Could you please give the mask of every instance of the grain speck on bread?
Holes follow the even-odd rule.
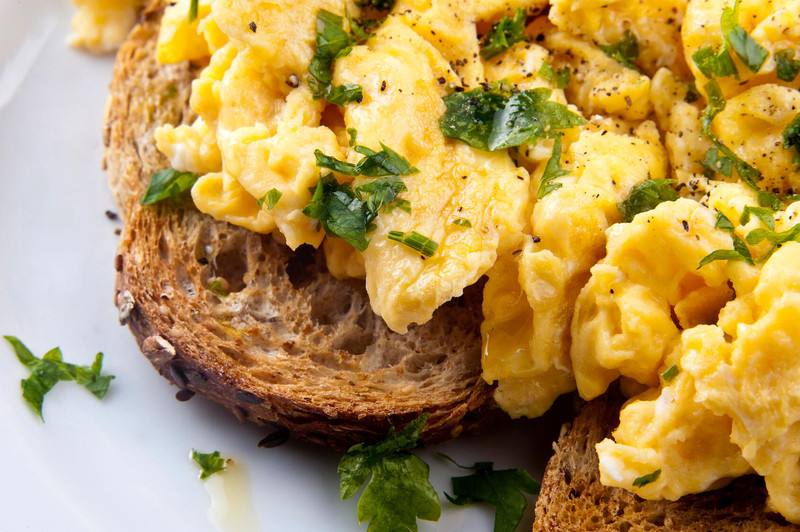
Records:
[[[586,404],[577,418],[570,424],[564,426],[544,475],[541,492],[537,501],[534,532],[611,531],[735,531],[799,530],[800,527],[787,523],[779,514],[768,512],[765,507],[766,495],[763,479],[753,475],[736,479],[725,487],[714,491],[684,497],[676,501],[646,501],[625,490],[603,486],[599,480],[598,460],[594,445],[609,435],[617,425],[622,399],[612,395]]]
[[[480,379],[480,285],[438,310],[431,322],[404,335],[393,334],[371,310],[363,282],[335,280],[326,270],[320,253],[307,246],[294,253],[275,239],[213,220],[188,206],[164,205],[146,208],[137,203],[153,172],[169,165],[154,145],[153,130],[162,123],[189,123],[194,117],[188,105],[191,81],[200,68],[189,64],[162,66],[155,60],[155,46],[162,7],[157,1],[146,10],[118,54],[106,116],[104,164],[125,224],[117,261],[117,306],[146,356],[163,376],[182,387],[221,403],[241,419],[272,427],[283,427],[295,437],[339,447],[384,436],[390,424],[401,424],[424,412],[431,413],[424,440],[453,437],[499,415],[491,399],[491,388]],[[207,288],[210,278],[224,278],[230,295],[220,296]]]

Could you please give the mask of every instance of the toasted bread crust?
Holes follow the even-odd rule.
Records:
[[[402,424],[426,411],[431,415],[422,439],[429,441],[453,437],[465,430],[472,430],[500,415],[491,398],[491,388],[480,379],[480,285],[437,311],[432,321],[401,336],[391,332],[370,310],[363,282],[336,280],[327,273],[320,255],[310,248],[294,254],[273,239],[213,220],[187,205],[139,206],[138,201],[153,172],[169,165],[153,144],[153,129],[163,123],[189,123],[194,118],[188,104],[191,82],[200,68],[189,64],[162,66],[155,60],[155,44],[164,2],[155,1],[144,13],[118,54],[107,107],[104,166],[126,224],[116,260],[117,282],[116,304],[142,350],[161,375],[177,385],[222,404],[242,420],[287,428],[294,437],[340,448],[353,443],[383,437],[391,424]],[[206,288],[210,276],[224,277],[232,288],[229,296],[219,297]]]
[[[599,480],[598,459],[594,445],[606,437],[617,426],[622,398],[612,396],[595,400],[585,405],[577,418],[562,428],[562,433],[554,447],[555,453],[548,463],[536,507],[536,517],[533,528],[534,532],[555,531],[637,531],[641,530],[732,531],[800,530],[800,527],[789,524],[778,514],[766,511],[766,494],[763,479],[753,475],[742,477],[733,481],[724,488],[700,494],[686,496],[676,501],[646,501],[626,490],[603,486]]]

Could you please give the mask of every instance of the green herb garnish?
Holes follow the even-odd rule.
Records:
[[[745,206],[740,217],[740,225],[746,225],[750,220],[752,215],[756,217],[765,225],[770,229],[774,229],[774,225],[773,210],[765,207],[755,207],[747,205],[749,206]]]
[[[504,52],[518,42],[526,41],[526,37],[524,33],[525,28],[526,16],[525,11],[520,8],[515,13],[513,17],[506,16],[492,26],[489,32],[486,36],[482,44],[481,56],[485,59],[490,59]]]
[[[282,192],[274,188],[269,190],[266,194],[257,200],[258,207],[262,209],[266,202],[268,210],[272,210],[276,205],[282,196]]]
[[[738,76],[738,72],[725,43],[718,51],[711,47],[704,47],[699,49],[692,54],[692,59],[698,68],[703,74],[707,78],[734,76]]]
[[[661,376],[665,382],[670,382],[676,377],[679,372],[678,366],[674,364],[661,373]]]
[[[343,18],[326,10],[320,10],[317,15],[316,24],[316,49],[309,67],[309,75],[308,82],[314,99],[324,99],[334,104],[341,105],[351,102],[360,102],[363,97],[362,89],[359,85],[349,84],[332,87],[334,61],[338,58],[348,55],[356,42],[347,31],[343,30]]]
[[[194,22],[198,16],[199,0],[191,0],[189,9],[188,18],[189,22]]]
[[[356,129],[354,128],[347,128],[346,131],[348,135],[348,145],[351,147],[355,146],[357,142],[357,137],[358,133]]]
[[[191,450],[190,458],[201,468],[200,479],[204,480],[217,473],[224,471],[228,465],[229,459],[222,458],[219,451],[215,451],[211,453],[201,453],[194,449]]]
[[[731,220],[720,211],[717,211],[717,216],[715,224],[715,228],[721,229],[726,232],[733,233],[734,229],[734,226]]]
[[[373,532],[406,531],[417,531],[417,519],[438,521],[441,511],[439,499],[429,479],[429,466],[409,451],[417,447],[420,435],[427,421],[428,415],[423,414],[397,433],[392,427],[387,438],[381,442],[373,445],[359,444],[352,446],[342,458],[338,466],[340,496],[343,500],[354,496],[362,485],[367,483],[357,505],[357,518],[359,523],[369,521],[369,530]]]
[[[320,150],[315,150],[315,154],[317,165],[349,176],[365,176],[374,177],[407,175],[417,173],[418,169],[412,166],[407,159],[381,143],[381,151],[377,152],[364,146],[356,146],[353,150],[364,156],[359,162],[355,164],[339,160],[333,157],[326,155]]]
[[[637,214],[651,210],[655,208],[661,203],[667,201],[675,201],[678,197],[677,193],[672,187],[673,180],[668,179],[648,179],[633,187],[629,195],[618,207],[624,222],[631,222]]]
[[[394,231],[390,231],[387,239],[398,242],[420,253],[425,257],[429,257],[433,256],[438,248],[438,243],[423,235],[415,231],[408,232]]]
[[[658,469],[650,473],[636,478],[633,482],[633,487],[641,487],[651,483],[657,480],[661,473],[661,469]]]
[[[618,42],[606,45],[599,45],[600,49],[607,55],[619,63],[628,68],[633,69],[638,71],[635,61],[637,60],[639,53],[639,47],[637,37],[629,30],[625,30],[622,39]]]
[[[760,190],[757,195],[758,202],[761,207],[765,207],[773,211],[777,211],[783,209],[783,202],[778,195],[768,191]]]
[[[731,46],[736,54],[745,65],[753,72],[758,72],[761,67],[769,55],[768,51],[754,40],[738,23],[738,14],[739,0],[735,0],[733,7],[724,7],[721,18],[721,29],[726,43]]]
[[[354,189],[348,184],[340,184],[329,174],[320,178],[309,203],[302,211],[306,216],[318,220],[326,233],[343,239],[360,251],[364,251],[370,242],[366,234],[374,229],[373,222],[380,210],[394,205],[404,209],[408,204],[396,197],[407,188],[397,176],[388,176],[369,182]]]
[[[775,52],[776,70],[778,78],[787,82],[792,82],[800,72],[800,60],[794,59],[795,55],[795,51],[791,49],[783,49]]]
[[[796,152],[794,161],[800,163],[800,115],[799,113],[784,130],[782,133],[783,143],[784,148],[789,149],[794,148]]]
[[[210,291],[216,295],[220,297],[225,297],[229,295],[228,284],[224,279],[217,277],[209,279],[207,286]]]
[[[453,494],[444,493],[450,502],[457,505],[464,505],[474,503],[487,503],[495,507],[494,532],[513,532],[521,520],[528,502],[525,493],[532,494],[538,494],[540,489],[540,483],[525,470],[519,469],[494,470],[492,462],[478,462],[469,467],[460,465],[445,455],[441,455],[459,467],[475,471],[472,475],[451,478]]]
[[[560,135],[555,137],[552,153],[546,164],[543,174],[540,181],[537,193],[537,198],[541,199],[550,193],[562,187],[562,184],[554,180],[568,174],[568,171],[560,166],[560,161],[562,149],[562,139]]]
[[[564,105],[548,100],[552,90],[545,88],[540,88],[518,92],[507,91],[501,84],[488,89],[480,88],[465,92],[457,92],[444,97],[446,111],[440,122],[440,127],[445,136],[459,139],[476,148],[491,151],[517,146],[526,143],[534,143],[540,138],[551,138],[559,135],[559,130],[572,128],[584,124],[586,120],[571,111]]]
[[[754,264],[752,256],[745,242],[738,236],[732,234],[733,245],[733,249],[720,249],[713,251],[700,260],[697,270],[712,262],[720,260],[737,261],[742,261],[750,264]]]
[[[797,224],[783,232],[777,232],[770,228],[761,228],[751,231],[746,237],[747,242],[752,245],[756,245],[766,240],[774,245],[773,249],[767,254],[770,255],[774,249],[782,245],[791,241],[800,241],[800,224]],[[765,260],[766,257],[763,257],[759,260]]]
[[[57,346],[44,354],[42,358],[38,358],[17,338],[13,336],[3,336],[14,350],[18,360],[30,370],[30,376],[21,381],[22,394],[24,399],[33,409],[39,417],[43,420],[42,408],[45,395],[60,381],[73,381],[82,386],[99,399],[104,399],[114,375],[102,374],[103,353],[97,353],[91,366],[83,366],[64,362],[61,350]]]
[[[550,63],[544,62],[539,71],[539,75],[545,79],[554,83],[558,89],[562,89],[566,88],[570,82],[571,73],[568,67],[564,67],[556,71]]]
[[[145,193],[139,202],[143,205],[150,205],[167,200],[180,198],[191,189],[195,182],[199,179],[198,175],[191,172],[182,172],[168,167],[157,172],[151,177],[151,181]]]
[[[466,218],[458,217],[453,220],[452,223],[459,226],[467,228],[471,228],[472,226],[471,222],[467,219]]]

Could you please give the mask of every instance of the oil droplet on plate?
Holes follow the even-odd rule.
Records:
[[[209,477],[203,482],[210,499],[210,506],[208,512],[208,518],[219,532],[259,532],[259,527],[252,500],[249,478],[246,470],[242,464],[230,459],[225,470]]]

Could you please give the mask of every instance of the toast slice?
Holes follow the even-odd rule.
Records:
[[[109,174],[110,184],[126,223],[116,259],[117,281],[116,304],[143,351],[158,371],[174,384],[222,404],[241,419],[270,427],[271,431],[340,448],[359,441],[384,437],[390,424],[401,424],[427,411],[431,416],[422,438],[428,441],[454,437],[500,415],[491,398],[491,388],[481,380],[480,352],[481,286],[476,286],[437,311],[430,322],[403,335],[392,333],[370,308],[363,281],[337,281],[326,270],[321,254],[307,246],[294,253],[275,239],[216,221],[187,205],[141,206],[137,203],[154,172],[170,164],[156,149],[152,133],[160,123],[188,123],[194,118],[188,104],[191,82],[201,67],[188,64],[165,66],[156,63],[155,46],[164,2],[156,1],[146,9],[118,54],[107,107],[104,164]],[[210,277],[225,279],[230,295],[220,296],[207,289]]]
[[[612,396],[595,400],[585,405],[576,419],[570,424],[565,424],[558,440],[554,445],[554,454],[547,465],[536,507],[534,532],[555,531],[631,531],[636,530],[737,531],[800,530],[800,527],[787,523],[779,514],[768,512],[765,507],[766,491],[762,477],[751,475],[736,479],[722,489],[684,497],[677,501],[646,501],[625,490],[603,486],[599,481],[598,460],[594,445],[608,436],[618,423],[622,398]]]

